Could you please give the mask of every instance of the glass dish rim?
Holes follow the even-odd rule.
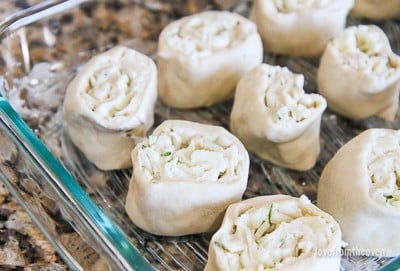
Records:
[[[133,245],[122,231],[94,202],[78,183],[33,132],[0,93],[0,118],[19,145],[23,147],[23,151],[31,157],[35,164],[44,171],[51,181],[48,184],[60,191],[66,200],[71,203],[71,209],[76,212],[86,221],[87,229],[97,236],[96,240],[103,240],[104,245],[108,250],[108,255],[112,255],[115,260],[127,270],[154,270],[151,266]],[[20,203],[18,196],[14,195]],[[44,229],[38,225],[41,230]],[[22,201],[22,206],[25,207]]]
[[[0,121],[2,121],[14,141],[23,147],[23,151],[32,158],[35,164],[41,168],[49,178],[49,185],[56,186],[71,203],[76,211],[80,213],[87,223],[89,230],[99,237],[97,240],[103,240],[108,251],[108,255],[112,255],[127,270],[154,270],[150,264],[140,253],[123,232],[95,203],[68,171],[48,149],[2,95],[0,91]],[[20,10],[10,14],[2,21],[0,21],[0,42],[14,32],[19,29],[46,17],[62,12],[75,7],[85,2],[89,2],[93,0],[45,0],[26,9]],[[400,268],[400,255],[399,255],[377,270],[380,271],[398,271]],[[37,225],[37,220],[25,205],[20,198],[16,197],[17,200]],[[61,255],[65,255],[58,246],[54,246]],[[38,225],[42,233],[46,229]],[[5,87],[1,84],[0,88]],[[133,1],[137,3],[142,1]],[[45,236],[49,236],[44,232]],[[68,259],[64,259],[68,263]]]
[[[114,260],[121,266],[127,270],[153,270],[148,261],[141,255],[137,249],[119,227],[101,210],[61,163],[54,156],[13,108],[0,92],[0,118],[14,141],[23,147],[23,151],[31,157],[34,162],[49,178],[48,184],[53,187],[62,192],[63,197],[71,203],[74,212],[78,212],[87,223],[87,229],[97,236],[97,240],[103,240],[104,246],[107,250],[108,255],[112,255]],[[44,18],[77,6],[82,3],[89,0],[48,0],[11,14],[0,23],[0,42],[5,38],[20,28]],[[29,211],[18,196],[14,194],[21,205],[36,222],[36,220]],[[59,251],[61,255],[65,257],[65,253]],[[39,226],[40,230],[44,231],[43,227]],[[55,250],[61,250],[57,246]]]

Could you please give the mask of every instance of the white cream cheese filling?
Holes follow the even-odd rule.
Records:
[[[325,7],[335,0],[274,0],[272,1],[265,1],[265,4],[266,8],[270,10],[275,12],[287,14],[288,13],[301,13],[307,10],[320,9]]]
[[[107,51],[97,55],[87,63],[83,69],[77,76],[73,83],[70,96],[80,101],[76,103],[70,102],[69,107],[79,107],[81,113],[105,127],[111,129],[117,129],[128,130],[144,123],[147,130],[150,126],[152,121],[152,112],[156,98],[157,71],[154,62],[148,57],[132,49],[121,46],[117,46]]]
[[[132,72],[116,66],[111,66],[109,67],[103,67],[90,76],[83,96],[87,104],[91,109],[94,112],[100,115],[105,119],[109,120],[118,116],[129,116],[132,112],[132,107],[134,108],[139,105],[136,96],[137,91],[142,88],[143,80],[136,72]]]
[[[106,51],[93,56],[82,68],[68,86],[64,98],[63,110],[64,118],[68,127],[68,132],[72,141],[85,155],[89,160],[102,170],[110,170],[131,167],[131,151],[137,143],[141,142],[154,122],[154,108],[157,97],[157,70],[154,61],[147,56],[133,49],[122,46],[116,46]]]
[[[146,82],[150,75],[145,71],[137,71],[109,63],[111,65],[100,67],[90,75],[86,83],[84,90],[81,95],[88,108],[105,121],[113,121],[113,119],[122,117],[124,118],[128,118],[133,115],[140,106],[140,95],[138,95],[146,86]]]
[[[156,135],[151,135],[147,141],[142,143],[141,147],[138,151],[139,161],[139,165],[144,171],[149,179],[156,181],[162,180],[167,182],[168,180],[175,181],[181,179],[199,182],[204,181],[210,181],[215,182],[220,181],[225,177],[229,177],[236,176],[240,162],[239,151],[236,145],[228,139],[224,137],[216,135],[201,133],[194,129],[176,127],[167,131],[163,131]]]
[[[339,53],[343,64],[348,66],[356,71],[363,72],[374,75],[378,77],[388,77],[395,73],[398,68],[395,62],[392,58],[390,50],[388,51],[387,39],[379,28],[365,25],[348,27],[342,34],[333,40],[333,45]]]
[[[211,12],[202,16],[192,16],[182,22],[170,32],[167,41],[169,49],[178,53],[190,56],[193,59],[199,58],[200,59],[212,55],[213,52],[233,48],[245,40],[254,33],[254,28],[251,22],[244,20],[237,15],[227,13],[229,12],[212,13]],[[160,54],[163,55],[167,53],[161,51]]]
[[[319,111],[320,103],[316,100],[314,95],[304,93],[303,89],[304,79],[303,75],[298,74],[294,74],[285,67],[264,66],[267,74],[267,86],[265,94],[265,104],[273,116],[273,119],[275,123],[287,125],[288,124],[294,124],[299,123],[309,118],[317,112]]]
[[[400,208],[400,141],[399,132],[396,136],[393,134],[378,138],[376,143],[371,148],[371,159],[368,165],[368,173],[371,178],[370,179],[369,187],[370,195],[374,200],[380,204],[390,207]]]
[[[317,253],[317,249],[323,249],[327,247],[331,241],[335,230],[333,224],[325,218],[309,211],[306,206],[311,202],[303,195],[299,202],[291,200],[282,201],[278,203],[274,203],[261,207],[252,207],[248,210],[244,210],[236,219],[230,232],[220,236],[219,240],[215,240],[215,245],[222,250],[227,259],[230,270],[256,270],[258,271],[269,270],[282,267],[297,260]]]

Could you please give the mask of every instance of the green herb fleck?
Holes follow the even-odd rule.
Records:
[[[143,149],[147,148],[147,146],[145,145],[141,145],[142,150]]]
[[[272,225],[271,218],[272,217],[273,205],[275,204],[271,203],[269,210],[268,217],[268,221],[270,225]]]
[[[220,248],[226,252],[230,252],[228,248],[223,244],[221,242],[215,241],[215,245]]]
[[[385,195],[384,197],[388,200],[393,199],[393,195]]]
[[[163,153],[160,155],[163,157],[171,156],[169,155],[173,154],[169,151],[167,151]]]
[[[280,247],[279,245],[280,249],[285,243],[285,239],[283,238],[281,239],[280,240]]]

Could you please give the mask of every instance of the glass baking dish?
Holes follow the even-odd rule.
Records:
[[[124,206],[131,170],[101,171],[89,162],[72,144],[66,132],[62,116],[63,94],[69,82],[87,60],[98,53],[118,44],[134,48],[156,59],[157,40],[160,30],[169,22],[185,15],[207,9],[228,9],[247,16],[251,2],[242,0],[212,1],[160,1],[156,0],[62,1],[44,1],[29,9],[13,14],[0,25],[0,94],[0,163],[0,178],[55,247],[60,255],[73,270],[203,270],[206,262],[210,234],[194,235],[174,238],[154,236],[135,227],[125,213]],[[249,182],[244,198],[270,194],[306,195],[315,201],[318,178],[324,166],[340,146],[364,129],[375,127],[400,128],[400,112],[392,124],[375,118],[364,121],[352,121],[341,117],[328,110],[324,113],[321,130],[321,153],[315,168],[305,172],[293,171],[274,166],[252,155]],[[172,109],[157,101],[154,127],[166,119],[183,119],[218,125],[228,128],[232,99],[206,109],[186,110]],[[305,74],[307,92],[316,92],[315,74],[319,63],[319,58],[303,59],[266,54],[265,62],[289,67],[292,71]],[[400,266],[399,260],[387,258],[344,256],[342,260],[342,270],[398,270]],[[400,21],[391,20],[379,23],[390,39],[394,52],[400,54]],[[349,17],[348,24],[369,23]]]

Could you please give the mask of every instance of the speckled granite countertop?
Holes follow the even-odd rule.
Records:
[[[24,210],[0,181],[0,270],[4,271],[13,270],[40,271],[56,271],[69,270],[67,266],[60,258],[51,244],[39,230]],[[36,0],[10,0],[1,2],[0,9],[0,20],[2,20],[7,16],[18,10],[26,8],[40,1]]]
[[[45,238],[34,224],[27,214],[5,188],[3,184],[0,184],[0,270],[4,271],[11,270],[33,270],[37,271],[42,270],[68,270],[67,267],[59,257],[49,241]]]

